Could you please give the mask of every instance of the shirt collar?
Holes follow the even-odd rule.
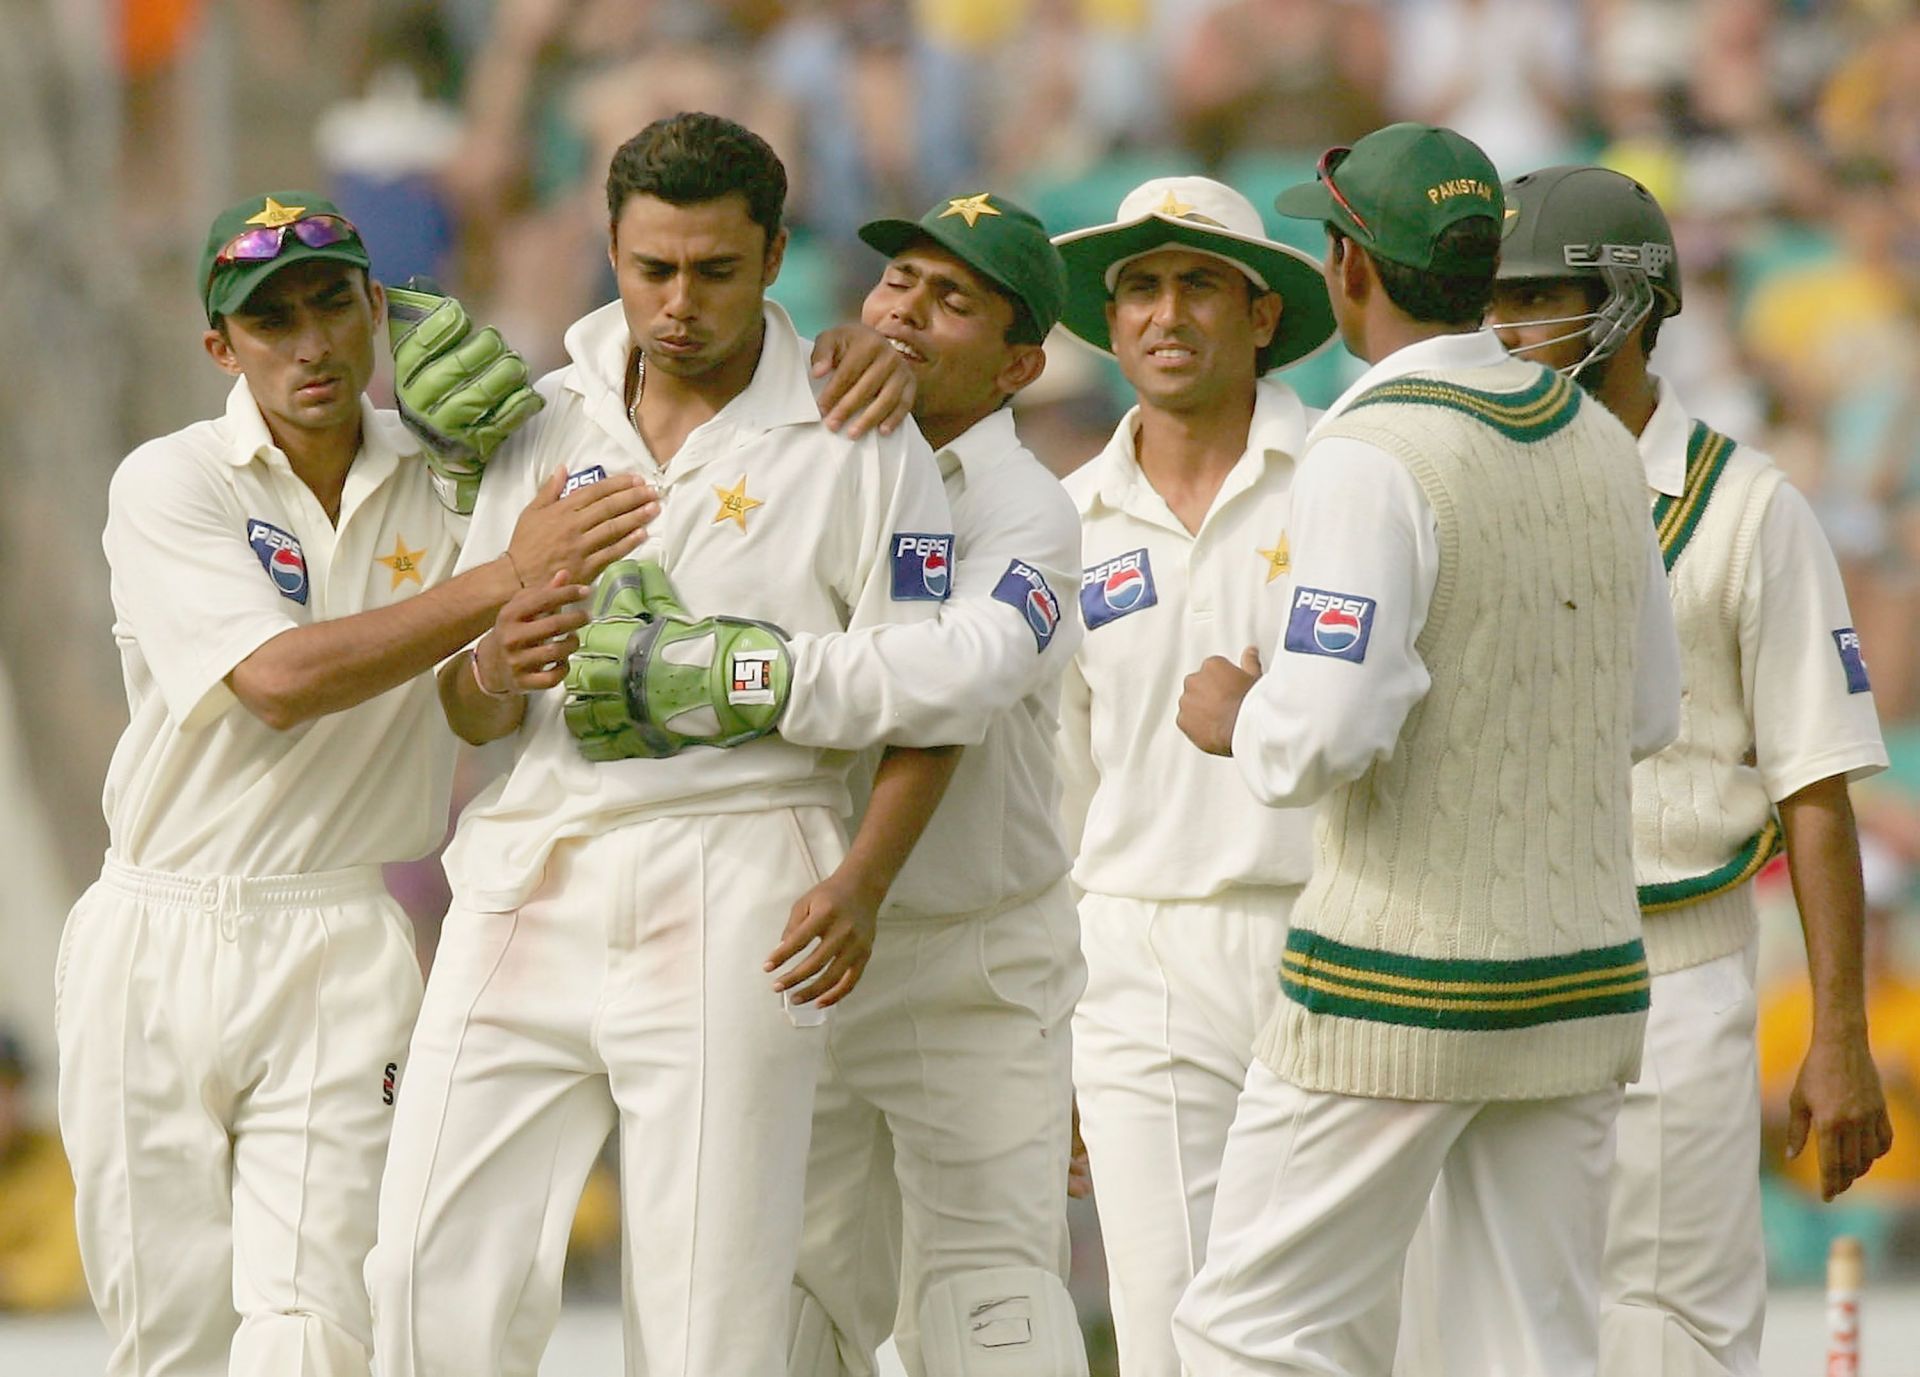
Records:
[[[1658,388],[1658,404],[1638,439],[1639,450],[1650,486],[1664,495],[1678,496],[1685,487],[1688,445],[1692,424],[1672,386],[1665,379],[1656,379]]]
[[[1247,486],[1259,475],[1246,466],[1247,455],[1257,456],[1261,472],[1269,462],[1295,462],[1303,454],[1311,417],[1295,390],[1281,381],[1262,378],[1256,384],[1255,408],[1250,422],[1246,450],[1222,489],[1223,497],[1236,482],[1235,476],[1244,473]],[[1145,482],[1139,468],[1135,443],[1139,406],[1127,411],[1104,449],[1092,461],[1101,480],[1091,495],[1115,510],[1123,508],[1130,490]]]
[[[784,309],[770,300],[763,303],[765,331],[761,356],[748,386],[721,409],[736,429],[757,432],[821,419],[808,366],[810,346],[802,340]],[[615,300],[576,321],[566,332],[565,344],[573,365],[565,374],[564,385],[589,401],[610,399],[624,413],[627,367],[633,345],[620,300]]]
[[[1361,395],[1382,384],[1411,374],[1443,370],[1491,367],[1512,360],[1490,329],[1469,332],[1444,334],[1421,340],[1395,351],[1372,365],[1337,398],[1315,425],[1316,431],[1344,412]]]
[[[240,468],[265,457],[282,453],[274,440],[245,377],[241,375],[229,391],[225,412],[232,440],[225,456],[232,467]],[[359,400],[361,415],[360,448],[355,460],[356,468],[371,461],[384,470],[401,458],[419,453],[420,443],[393,412],[378,410],[364,393]]]
[[[987,415],[963,432],[936,454],[943,480],[958,470],[970,487],[981,482],[1022,448],[1016,432],[1011,408],[1001,407]]]

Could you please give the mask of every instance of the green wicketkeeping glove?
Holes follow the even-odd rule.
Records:
[[[664,570],[650,561],[623,560],[610,565],[597,582],[590,603],[590,623],[579,632],[580,647],[570,656],[564,717],[584,756],[595,761],[672,756],[691,744],[729,748],[773,732],[787,701],[792,663],[785,634],[770,623],[725,616],[693,618],[681,603]]]
[[[491,327],[475,332],[463,305],[427,279],[414,277],[403,287],[387,287],[390,340],[394,359],[397,406],[404,422],[424,443],[425,455],[441,500],[455,512],[471,513],[487,458],[508,435],[545,404],[531,387],[526,364]]]

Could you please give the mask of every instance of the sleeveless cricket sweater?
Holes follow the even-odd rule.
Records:
[[[1317,868],[1294,911],[1280,978],[1284,996],[1255,1051],[1277,1075],[1304,1088],[1363,1096],[1438,1101],[1547,1098],[1582,1093],[1631,1080],[1638,1072],[1649,986],[1631,863],[1630,771],[1636,624],[1647,556],[1646,477],[1630,435],[1569,382],[1533,364],[1513,363],[1396,379],[1365,394],[1323,432],[1367,442],[1405,465],[1430,504],[1438,533],[1439,567],[1428,616],[1416,642],[1432,686],[1409,714],[1393,753],[1322,801],[1316,822]]]
[[[1743,689],[1739,635],[1740,604],[1765,512],[1783,476],[1767,459],[1696,422],[1689,438],[1686,477],[1682,494],[1657,498],[1653,513],[1669,577],[1669,590],[1680,644],[1683,687],[1679,736],[1669,747],[1634,767],[1634,859],[1649,967],[1657,975],[1704,963],[1743,948],[1754,933],[1755,919],[1748,881],[1780,847],[1780,828],[1753,756],[1754,736]]]

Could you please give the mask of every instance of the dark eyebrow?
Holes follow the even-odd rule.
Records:
[[[971,285],[951,276],[936,273],[929,275],[928,279],[932,286],[941,294],[957,293],[972,299],[978,295]]]
[[[632,260],[644,270],[651,272],[672,271],[677,266],[674,262],[658,259],[636,252],[631,255]],[[726,254],[695,260],[692,265],[695,269],[736,265],[744,260],[744,256],[739,254]]]

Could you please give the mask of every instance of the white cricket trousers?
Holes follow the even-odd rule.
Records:
[[[1767,1294],[1759,1176],[1760,1116],[1756,1044],[1756,938],[1741,952],[1654,978],[1641,1080],[1627,1088],[1619,1120],[1602,1289],[1602,1370],[1606,1377],[1756,1377]]]
[[[378,1182],[386,1152],[394,1094],[421,988],[410,923],[371,867],[277,878],[187,877],[137,870],[111,859],[68,917],[55,970],[60,1125],[76,1183],[78,1231],[90,1292],[112,1340],[107,1377],[367,1377],[371,1332],[361,1269],[374,1235]]]
[[[1243,888],[1204,902],[1152,902],[1088,893],[1078,903],[1088,985],[1073,1018],[1075,1089],[1095,1187],[1122,1377],[1181,1377],[1171,1331],[1173,1309],[1205,1257],[1222,1157],[1251,1059],[1254,1040],[1279,998],[1278,974],[1296,888]]]
[[[845,842],[827,808],[653,819],[556,845],[538,891],[516,912],[479,912],[456,902],[444,925],[412,1049],[409,1082],[396,1119],[393,1157],[381,1191],[379,1240],[368,1264],[380,1377],[532,1377],[558,1316],[566,1241],[590,1165],[619,1121],[627,1373],[647,1377],[785,1377],[790,1290],[798,1251],[811,1105],[827,1030],[791,1022],[762,965],[778,941],[793,903],[839,863]]]
[[[1451,1247],[1439,1276],[1448,1341],[1442,1359],[1408,1377],[1593,1377],[1597,1370],[1599,1275],[1618,1088],[1553,1100],[1444,1103],[1361,1098],[1299,1089],[1255,1063],[1226,1147],[1207,1261],[1175,1312],[1175,1341],[1192,1377],[1382,1377],[1392,1370],[1400,1317],[1402,1262],[1430,1201],[1437,1231]]]
[[[806,1221],[796,1282],[821,1305],[837,1332],[845,1371],[871,1377],[876,1351],[891,1331],[908,1374],[922,1377],[918,1312],[927,1290],[965,1272],[1024,1265],[1066,1275],[1068,1244],[1065,1209],[1072,1091],[1069,1018],[1085,981],[1076,916],[1064,880],[1038,898],[992,914],[881,922],[872,960],[855,992],[834,1011],[815,1105],[806,1190]]]

